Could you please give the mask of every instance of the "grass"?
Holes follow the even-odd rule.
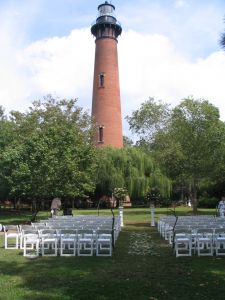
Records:
[[[65,300],[73,299],[78,300],[137,300],[178,300],[224,299],[225,267],[225,257],[175,257],[171,248],[165,241],[160,238],[156,228],[150,228],[150,214],[149,209],[125,209],[124,217],[125,225],[116,244],[112,257],[41,257],[31,260],[23,257],[21,250],[4,250],[3,245],[3,237],[1,237],[0,243],[0,299],[9,300]],[[24,221],[26,216],[5,217],[0,222],[5,224],[13,222]],[[92,210],[78,210],[74,214],[97,214]],[[176,214],[188,214],[191,212],[186,208],[178,208]],[[156,209],[156,215],[172,213],[166,209]],[[109,210],[101,210],[100,215],[110,214]],[[214,210],[201,211],[201,213],[213,214]],[[48,213],[43,212],[37,217],[44,218]]]

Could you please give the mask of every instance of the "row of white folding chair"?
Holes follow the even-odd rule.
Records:
[[[212,227],[215,226],[217,221],[216,218],[215,218],[211,216],[204,216],[196,217],[193,216],[189,217],[179,217],[177,221],[176,226],[183,226],[181,227],[188,226],[193,226],[191,225],[200,226],[206,226],[208,225]],[[158,226],[158,230],[163,237],[168,241],[171,235],[171,228],[174,227],[175,221],[175,219],[170,217],[167,217],[159,219]],[[207,219],[207,223],[206,221]]]
[[[163,223],[171,221],[175,221],[176,220],[175,216],[159,216],[158,221],[158,226],[159,232],[160,230],[160,228],[159,228],[161,225]]]
[[[176,255],[176,257],[181,256],[191,256],[192,254],[192,250],[196,251],[197,249],[198,256],[205,255],[213,255],[213,231],[211,230],[199,229],[193,236],[193,233],[191,229],[183,228],[185,229],[177,229],[175,230],[174,239],[174,247]]]
[[[78,256],[92,256],[95,250],[97,256],[112,256],[112,236],[110,230],[99,230],[95,231],[85,229],[87,230],[79,230],[71,237],[70,232],[68,236],[66,231],[61,231],[60,244],[61,242],[60,249],[60,255],[71,255],[65,253],[67,247],[68,251],[71,247],[71,242],[73,251],[74,249],[73,255],[76,255],[76,250]]]
[[[95,230],[102,229],[111,229],[112,227],[112,221],[110,220],[111,221],[100,223],[102,222],[90,223],[81,222],[73,223],[61,223],[54,222],[46,223],[46,227],[51,228],[60,228],[58,227],[65,228],[87,229],[91,229]],[[118,237],[121,230],[121,228],[120,223],[118,218],[115,219],[114,228],[115,235],[115,239],[116,241]]]
[[[40,229],[50,228],[53,229],[62,229],[60,228],[69,229],[91,229],[96,231],[99,230],[112,230],[112,225],[111,220],[110,222],[106,222],[100,223],[101,222],[91,224],[89,223],[60,223],[55,222],[47,223],[43,226],[43,223],[40,224],[42,225],[38,225],[41,223],[34,223],[32,224],[35,228]],[[114,232],[114,242],[117,240],[120,232],[121,231],[120,222],[116,219],[113,230]]]
[[[109,225],[109,227],[112,223],[112,220],[108,220],[106,223],[106,221],[102,222],[98,221],[99,222],[87,221],[74,221],[68,222],[70,221],[61,222],[63,221],[53,222],[47,221],[45,224],[49,226],[50,225],[68,225],[72,226],[83,225]]]
[[[165,234],[165,227],[170,226],[174,226],[176,219],[174,216],[172,216],[167,217],[163,217],[159,218],[158,223],[158,230],[161,236],[162,235],[164,238]]]
[[[57,223],[53,222],[55,223],[46,223],[46,225],[44,226],[51,228],[61,227],[78,228],[97,228],[101,226],[107,226],[111,228],[112,227],[112,223],[88,223],[82,222],[74,223]]]
[[[46,252],[46,250],[52,250],[47,254],[55,256],[57,255],[58,241],[58,236],[56,230],[45,229],[43,230],[38,230],[34,228],[30,228],[32,229],[27,229],[23,230],[22,236],[23,240],[23,250],[24,256],[31,257],[35,257],[39,256],[40,252],[44,256]]]
[[[55,222],[73,222],[73,221],[76,222],[105,222],[110,221],[112,220],[112,216],[76,216],[74,217],[66,218],[62,217],[52,218],[46,219],[48,220],[46,221]],[[115,220],[119,219],[119,217],[117,216],[115,216]],[[41,222],[45,222],[46,220],[41,220]]]
[[[164,230],[164,228],[168,222],[167,220],[163,219],[159,219],[158,222],[157,227],[160,234],[162,237]]]
[[[21,238],[22,232],[22,228],[25,229],[30,229],[33,227],[30,225],[6,225],[5,228],[5,248],[8,249],[18,249],[19,247],[22,248],[22,236]]]
[[[191,256],[194,249],[194,253],[197,251],[198,256],[212,256],[215,251],[216,256],[225,255],[225,228],[198,228],[194,229],[188,228],[190,229],[176,229],[175,232],[174,242],[175,246],[175,250],[176,256]]]
[[[41,220],[43,221],[37,223],[33,223],[30,225],[9,225],[4,227],[5,229],[5,248],[8,249],[16,249],[20,248],[23,249],[23,240],[24,242],[23,234],[23,230],[27,229],[31,229],[34,228],[39,230],[43,229],[50,228],[47,223],[43,222],[47,220]],[[81,229],[92,229],[96,230],[103,229],[111,229],[112,223],[112,222],[111,218],[107,217],[102,218],[102,216],[99,220],[99,217],[95,217],[94,220],[98,220],[98,222],[96,222],[95,226],[93,226],[94,222],[91,222],[92,226],[90,224],[88,225],[84,223],[83,226],[78,227],[75,226],[78,224],[74,224],[74,228]],[[118,217],[115,218],[114,231],[114,241],[116,241],[119,235],[120,229],[121,231],[119,219]],[[67,223],[62,224],[59,226],[55,226],[56,230],[58,228],[70,229],[71,223],[67,224]],[[100,223],[100,219],[105,222]],[[54,228],[53,224],[51,228]]]
[[[63,221],[86,221],[84,222],[92,221],[96,222],[98,221],[103,222],[109,220],[113,219],[112,218],[111,216],[83,216],[79,215],[81,216],[76,216],[67,218],[64,216],[60,216],[47,219],[52,222]],[[118,218],[118,216],[114,217],[117,218]]]
[[[54,219],[42,220],[39,223],[44,224],[80,224],[80,223],[85,224],[112,224],[112,218],[104,218],[86,219],[82,219],[78,220],[73,218],[69,219],[56,219],[52,218]],[[119,218],[116,217],[114,223],[119,223]],[[38,223],[33,223],[34,225]]]
[[[20,248],[23,249],[23,231],[26,230],[33,229],[33,226],[29,225],[6,225],[5,228],[5,240],[4,245],[5,243],[5,249],[16,249]]]
[[[95,249],[97,256],[112,256],[112,238],[111,231],[107,230],[98,230],[96,233],[92,230],[84,230],[62,229],[59,233],[55,230],[49,229],[40,231],[36,230],[25,230],[23,234],[24,240],[24,256],[39,256],[39,246],[42,256],[48,255],[49,256],[57,256],[58,250],[61,256],[75,256],[77,252],[77,256],[92,256]]]

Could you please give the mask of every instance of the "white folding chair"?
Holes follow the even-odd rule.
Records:
[[[96,255],[99,256],[112,256],[112,232],[109,230],[99,230],[97,231],[96,240]]]
[[[18,249],[19,247],[19,235],[20,237],[19,229],[18,225],[8,225],[6,226],[5,227],[5,249]]]
[[[57,256],[57,252],[58,248],[57,249],[58,242],[58,238],[57,231],[53,229],[43,229],[45,230],[40,230],[39,235],[40,233],[41,243],[41,250],[42,256]]]
[[[94,237],[93,230],[87,229],[77,230],[77,239],[78,237],[77,244],[78,245],[77,250],[78,256],[91,256],[93,255],[94,241]]]
[[[23,234],[24,230],[28,230],[33,229],[35,228],[31,225],[19,225],[19,237],[20,249],[23,249],[24,247],[24,239]]]
[[[214,238],[215,248],[216,256],[224,256],[225,254],[225,228],[217,228],[216,230],[215,228]]]
[[[207,228],[197,229],[196,244],[198,256],[213,256],[213,229],[209,228]]]
[[[176,257],[183,256],[191,256],[192,254],[192,241],[191,230],[189,229],[176,229],[174,235],[174,242]]]
[[[60,255],[63,256],[75,256],[76,254],[77,236],[77,230],[75,229],[61,229],[60,232]]]
[[[23,254],[24,256],[32,258],[40,256],[39,255],[39,243],[40,243],[38,230],[34,229],[26,229],[28,230],[23,230]]]

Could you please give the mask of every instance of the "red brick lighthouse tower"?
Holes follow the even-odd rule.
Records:
[[[106,1],[105,3],[98,6],[98,16],[95,23],[91,28],[91,32],[96,38],[95,62],[94,71],[93,93],[92,106],[92,116],[94,119],[96,126],[96,133],[94,139],[95,145],[100,147],[105,146],[111,146],[115,148],[123,148],[122,124],[120,98],[119,75],[118,66],[117,43],[117,37],[121,34],[122,29],[116,18],[114,13],[115,7]]]

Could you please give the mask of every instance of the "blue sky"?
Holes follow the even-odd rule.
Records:
[[[225,92],[223,81],[225,74],[225,52],[221,51],[219,44],[220,35],[225,29],[224,19],[225,13],[225,0],[219,0],[128,0],[115,0],[111,2],[116,6],[116,14],[123,27],[123,31],[118,44],[120,69],[120,79],[122,108],[124,117],[139,107],[141,103],[151,97],[177,105],[182,98],[192,95],[196,98],[206,98],[220,108],[221,118],[225,121],[225,109],[223,104],[225,100]],[[80,105],[90,110],[91,106],[94,48],[94,39],[90,33],[90,25],[95,20],[97,13],[97,7],[102,1],[64,0],[0,0],[0,35],[1,39],[0,52],[0,103],[8,112],[12,109],[23,110],[34,100],[42,97],[48,93],[52,93],[61,97],[78,97]]]
[[[218,50],[218,44],[219,34],[224,27],[223,20],[225,13],[225,2],[222,0],[159,0],[120,1],[116,0],[112,2],[116,7],[117,17],[122,23],[124,30],[133,29],[137,31],[152,34],[156,33],[165,35],[169,37],[173,40],[177,47],[187,52],[194,57],[200,55],[206,55],[211,51]],[[1,16],[7,12],[8,17],[14,25],[20,27],[26,42],[30,42],[54,36],[63,36],[68,35],[70,31],[76,28],[87,28],[95,18],[97,13],[96,9],[101,1],[63,0],[0,0]],[[192,47],[192,42],[197,43]]]

